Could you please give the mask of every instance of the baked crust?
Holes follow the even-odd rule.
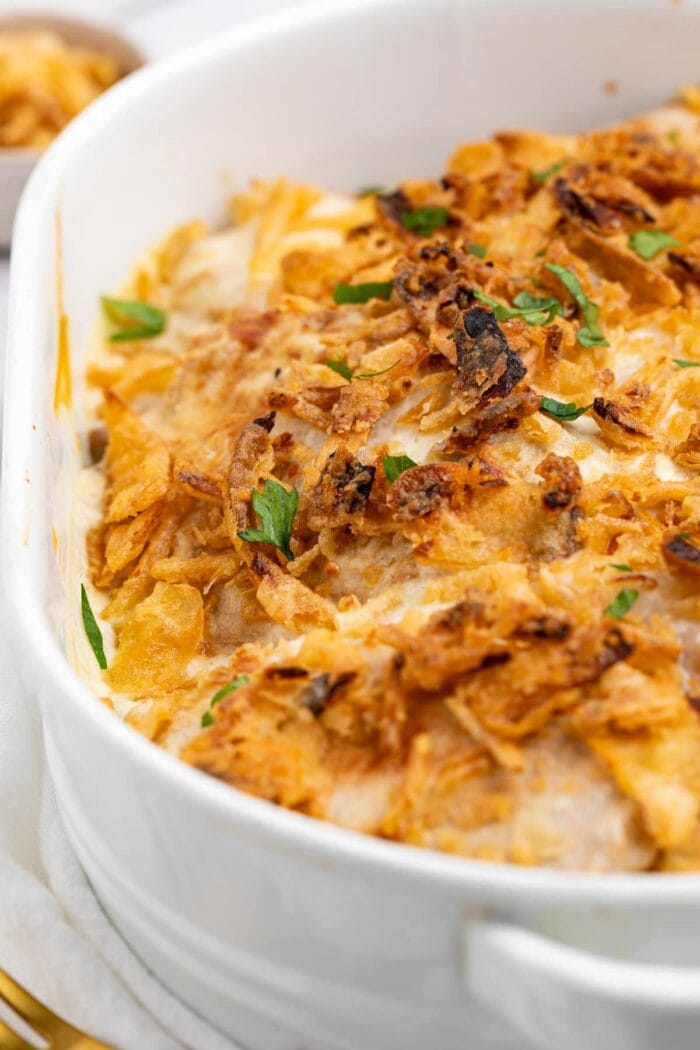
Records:
[[[91,369],[91,381],[103,390],[107,443],[103,511],[88,540],[91,580],[109,599],[102,616],[114,629],[117,649],[106,678],[132,724],[200,769],[260,798],[372,834],[486,859],[592,870],[700,869],[699,573],[700,553],[700,367],[700,262],[700,126],[690,99],[616,128],[575,137],[513,131],[458,148],[441,180],[409,181],[392,193],[342,200],[287,183],[257,184],[235,201],[233,229],[212,236],[197,223],[177,231],[137,273],[131,293],[169,311],[168,329],[159,338],[125,344]],[[286,555],[273,543],[245,538],[261,525],[250,498],[271,480],[299,494]],[[389,297],[338,305],[337,287],[391,283]],[[635,249],[633,235],[652,231],[674,239],[647,259]],[[230,252],[247,238],[253,250],[237,292]],[[237,685],[211,707],[212,695],[235,679]],[[437,224],[406,220],[424,208]]]

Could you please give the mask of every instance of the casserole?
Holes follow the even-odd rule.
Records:
[[[700,524],[697,327],[696,170],[700,123],[687,99],[609,129],[575,137],[511,131],[457,148],[442,179],[405,181],[392,191],[343,195],[281,180],[254,183],[232,199],[233,223],[214,233],[196,221],[179,227],[139,265],[122,301],[105,296],[102,352],[87,366],[90,389],[102,392],[86,465],[76,481],[77,521],[96,511],[84,540],[97,620],[85,592],[85,658],[77,669],[128,723],[187,762],[256,796],[354,830],[487,860],[570,869],[691,871],[700,869],[700,722],[694,705]]]
[[[4,456],[3,545],[6,591],[15,611],[22,662],[41,698],[51,776],[72,843],[108,914],[151,969],[195,1009],[245,1045],[273,1050],[437,1047],[534,1045],[592,1050],[608,1039],[618,1048],[695,1047],[700,1016],[700,880],[693,876],[580,875],[515,869],[425,853],[325,826],[230,790],[160,752],[109,715],[71,671],[63,654],[66,610],[76,599],[64,590],[63,570],[71,555],[68,487],[78,462],[76,437],[85,398],[81,380],[96,297],[119,282],[133,259],[178,222],[197,215],[216,222],[224,193],[254,176],[280,173],[350,189],[377,178],[386,183],[435,170],[456,138],[487,134],[496,126],[541,125],[548,131],[600,124],[652,106],[695,75],[694,35],[700,28],[700,4],[567,4],[386,1],[293,11],[139,74],[82,115],[41,162],[21,206],[13,265]],[[219,120],[233,100],[241,100],[226,135]],[[570,55],[587,55],[572,80]],[[621,84],[618,96],[602,90],[612,77]]]

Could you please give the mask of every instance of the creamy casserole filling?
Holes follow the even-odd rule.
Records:
[[[87,534],[89,580],[83,619],[101,664],[99,692],[131,725],[196,767],[258,797],[367,833],[491,860],[595,870],[700,869],[700,695],[698,642],[700,557],[700,123],[693,91],[685,101],[612,129],[574,137],[509,131],[457,149],[443,177],[350,197],[287,183],[257,183],[233,201],[232,226],[216,233],[195,222],[179,229],[139,267],[122,298],[106,300],[105,348],[88,372],[101,404],[80,492],[96,498],[95,522]]]

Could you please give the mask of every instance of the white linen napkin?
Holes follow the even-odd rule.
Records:
[[[23,687],[12,663],[3,601],[0,607],[0,876],[0,966],[55,1011],[90,1034],[121,1050],[235,1050],[235,1046],[172,996],[140,963],[105,916],[69,845],[54,798],[43,752],[41,724],[36,704]]]

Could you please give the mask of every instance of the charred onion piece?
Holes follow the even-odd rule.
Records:
[[[448,499],[454,490],[454,477],[452,464],[442,463],[420,465],[403,472],[391,487],[387,502],[399,521],[407,521],[427,516]]]
[[[554,184],[554,193],[558,203],[564,213],[568,215],[591,223],[602,228],[620,225],[619,219],[614,210],[590,197],[574,190],[564,177],[558,177]]]
[[[566,621],[549,614],[543,614],[523,621],[514,632],[515,636],[521,638],[531,638],[564,641],[571,633],[571,625]]]
[[[674,265],[677,269],[680,269],[685,277],[695,283],[700,285],[700,260],[688,254],[681,254],[673,251],[669,251],[667,256],[670,263]]]
[[[405,216],[413,210],[413,205],[403,190],[399,189],[388,194],[380,194],[375,198],[377,207],[380,213],[391,222],[403,229],[403,221]]]
[[[276,414],[275,411],[271,411],[262,417],[257,418],[253,420],[253,424],[263,429],[270,434],[274,426],[275,418]]]
[[[354,517],[364,513],[369,499],[375,476],[375,467],[362,464],[356,457],[346,449],[341,448],[332,453],[325,464],[319,480],[311,495],[309,503],[308,520],[311,528],[318,529],[346,524]]]
[[[472,306],[464,312],[453,330],[457,356],[457,372],[454,386],[462,408],[466,410],[496,397],[505,398],[528,372],[518,354],[510,348],[493,312],[480,306]]]
[[[308,677],[308,671],[301,667],[293,665],[274,665],[265,669],[265,677],[269,679],[280,679],[287,680],[304,678]]]
[[[611,424],[627,434],[634,437],[648,438],[652,436],[651,431],[620,404],[612,400],[608,400],[601,397],[595,397],[593,404],[593,411],[599,420]]]
[[[447,452],[469,449],[494,433],[517,429],[524,418],[533,415],[539,410],[541,396],[529,388],[521,391],[517,391],[506,398],[489,402],[482,408],[471,413],[463,425],[454,429],[448,441]]]
[[[700,548],[696,547],[685,535],[679,533],[663,544],[663,553],[666,559],[672,567],[689,572],[694,575],[700,576]]]
[[[300,701],[303,706],[309,709],[314,716],[318,717],[324,711],[326,706],[333,696],[357,677],[355,672],[346,672],[335,675],[325,672],[314,676],[301,693]]]
[[[568,508],[575,502],[582,488],[582,480],[579,468],[573,459],[569,457],[561,457],[551,452],[536,468],[535,472],[543,479],[544,486],[543,503],[550,510],[560,510]]]
[[[271,445],[269,433],[274,423],[275,413],[271,412],[265,416],[246,425],[241,432],[235,446],[229,471],[228,488],[224,501],[225,519],[227,530],[235,547],[239,547],[238,532],[245,529],[250,523],[250,505],[251,491],[257,486],[261,463],[265,456],[270,453]]]

